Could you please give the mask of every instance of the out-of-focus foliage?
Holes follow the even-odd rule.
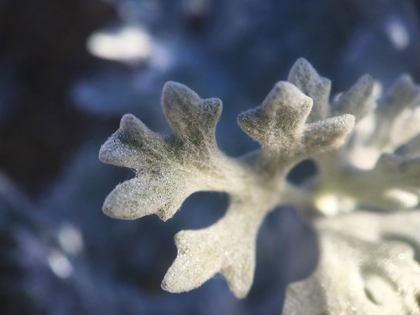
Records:
[[[390,314],[416,314],[420,313],[419,296],[420,271],[419,258],[419,229],[420,217],[419,210],[388,214],[375,214],[363,212],[336,217],[319,219],[314,222],[317,230],[321,251],[319,264],[315,272],[308,278],[290,285],[287,292],[284,310],[284,314],[289,315],[336,314],[370,314],[375,315]]]

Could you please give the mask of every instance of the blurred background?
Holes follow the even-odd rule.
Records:
[[[348,88],[365,72],[386,85],[399,74],[407,72],[420,81],[420,1],[414,0],[74,0],[0,0],[0,314],[206,314],[281,314],[286,283],[306,277],[316,265],[317,252],[314,233],[292,208],[285,207],[272,212],[265,221],[258,238],[257,267],[254,284],[248,298],[239,301],[230,293],[223,279],[219,275],[194,291],[178,295],[170,294],[160,289],[160,282],[177,254],[173,237],[180,229],[198,229],[216,222],[225,212],[228,201],[226,194],[198,193],[187,199],[180,212],[165,224],[155,216],[133,221],[113,220],[102,214],[101,207],[106,196],[118,183],[134,176],[131,171],[99,163],[98,156],[99,147],[118,127],[121,116],[126,113],[133,113],[155,131],[170,131],[159,106],[162,85],[169,80],[183,82],[203,97],[218,97],[224,101],[224,111],[216,133],[220,148],[234,157],[257,147],[237,126],[236,117],[239,112],[259,104],[277,81],[286,79],[289,69],[297,58],[306,57],[322,75],[333,79],[333,94]],[[304,163],[290,174],[291,181],[298,181],[315,170],[311,163]]]

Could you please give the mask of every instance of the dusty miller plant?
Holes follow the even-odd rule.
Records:
[[[135,219],[155,213],[165,221],[174,215],[188,196],[197,191],[215,191],[229,193],[231,203],[224,217],[207,229],[180,231],[175,237],[178,255],[162,281],[162,288],[170,292],[185,292],[198,287],[217,273],[222,273],[235,297],[242,298],[249,292],[254,277],[256,236],[261,223],[268,212],[282,204],[294,204],[311,220],[319,236],[321,256],[317,270],[307,279],[290,285],[284,310],[286,314],[406,314],[419,312],[420,269],[417,260],[420,247],[419,216],[415,211],[405,209],[417,207],[420,184],[420,163],[418,159],[405,157],[393,152],[420,133],[417,105],[420,90],[407,75],[400,77],[383,97],[378,85],[367,75],[360,78],[353,87],[330,100],[331,82],[318,74],[306,60],[300,58],[292,68],[287,81],[278,82],[260,106],[239,114],[238,123],[242,130],[261,145],[260,149],[237,158],[228,157],[217,148],[215,129],[222,110],[222,102],[218,99],[203,99],[183,84],[167,82],[162,93],[163,111],[173,131],[171,135],[162,135],[152,131],[133,115],[125,115],[118,130],[101,148],[99,156],[102,162],[135,169],[136,177],[118,185],[105,200],[103,210],[106,215],[119,219]],[[288,171],[304,159],[313,159],[318,167],[318,174],[297,187],[286,180]],[[351,213],[364,208],[380,211],[402,210],[395,214]]]

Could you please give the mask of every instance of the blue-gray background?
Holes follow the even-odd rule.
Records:
[[[230,155],[237,156],[257,147],[236,125],[236,116],[241,111],[260,104],[275,82],[286,79],[289,68],[298,57],[305,57],[325,76],[332,79],[334,93],[346,89],[362,74],[369,73],[385,85],[405,71],[420,80],[420,1],[414,0],[183,0],[71,0],[0,0],[0,314],[280,314],[287,282],[303,278],[315,267],[317,252],[314,233],[292,208],[279,208],[267,217],[259,234],[255,282],[248,297],[243,300],[235,300],[221,277],[216,277],[195,291],[176,296],[160,290],[160,281],[176,255],[173,235],[181,229],[195,229],[210,225],[223,215],[228,201],[227,195],[201,192],[190,197],[177,215],[165,224],[153,216],[134,221],[118,221],[105,217],[101,211],[102,201],[116,184],[133,176],[133,172],[100,163],[97,156],[100,145],[117,129],[121,116],[128,112],[140,117],[152,130],[165,132],[169,130],[160,109],[160,90],[167,80],[179,81],[188,85],[203,97],[220,97],[224,103],[224,111],[216,133],[220,147]],[[141,44],[127,60],[123,55],[137,39],[121,36],[127,28],[142,38]],[[305,164],[290,176],[295,182],[313,171],[313,165]],[[108,39],[108,46],[93,48],[89,46],[98,31]]]

